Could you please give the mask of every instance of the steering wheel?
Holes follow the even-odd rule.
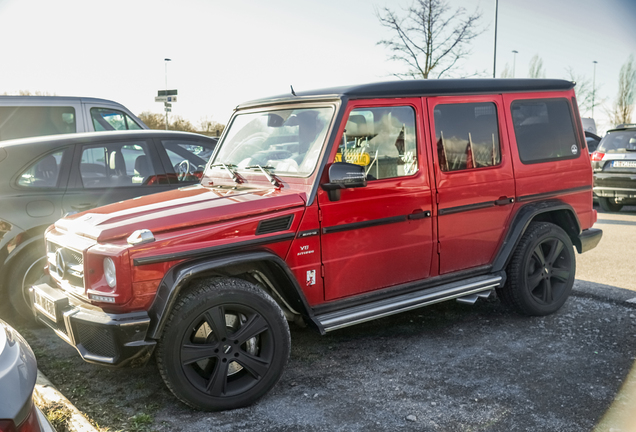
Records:
[[[178,180],[180,181],[184,181],[189,174],[191,174],[191,166],[190,162],[186,159],[184,159],[178,164],[176,168]]]

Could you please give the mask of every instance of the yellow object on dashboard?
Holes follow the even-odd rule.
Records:
[[[371,161],[370,155],[365,152],[349,151],[345,151],[345,160],[346,162],[362,166],[367,166]],[[337,153],[334,162],[342,162],[342,153]]]

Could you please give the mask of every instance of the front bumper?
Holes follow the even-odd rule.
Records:
[[[67,296],[63,290],[52,286],[47,283],[43,283],[30,288],[30,294],[33,311],[37,319],[53,329],[57,335],[76,348],[85,361],[114,366],[122,366],[132,362],[142,364],[148,360],[154,349],[157,341],[145,339],[150,322],[150,319],[145,311],[122,314],[110,314],[94,306],[80,303]]]

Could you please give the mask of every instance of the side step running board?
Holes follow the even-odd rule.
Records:
[[[398,296],[319,315],[315,317],[326,333],[327,332],[368,321],[399,313],[448,300],[457,299],[461,302],[473,304],[479,296],[487,297],[493,289],[500,286],[503,281],[503,276],[491,274],[472,278],[435,287],[412,292]]]

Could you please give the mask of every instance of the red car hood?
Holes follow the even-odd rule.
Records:
[[[251,216],[305,205],[304,194],[294,190],[284,191],[270,188],[262,189],[225,190],[198,185],[194,186],[137,198],[94,209],[58,220],[55,225],[58,229],[103,242],[126,237],[137,229],[150,229],[155,235],[162,232]]]

